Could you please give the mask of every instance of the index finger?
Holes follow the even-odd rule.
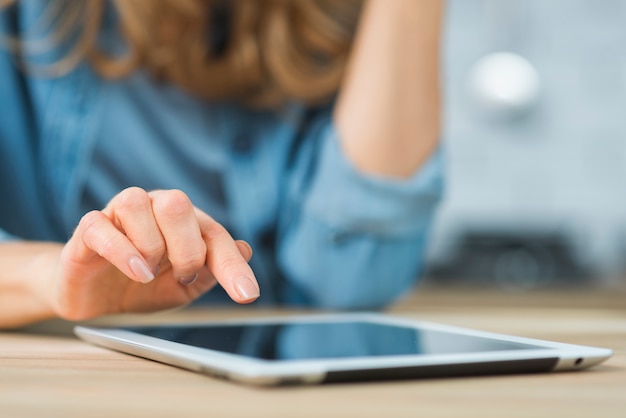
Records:
[[[216,279],[232,299],[239,303],[251,303],[260,296],[260,290],[255,275],[246,260],[242,255],[235,241],[222,225],[203,212],[196,209],[202,236],[206,244],[207,250],[206,262],[208,268]]]

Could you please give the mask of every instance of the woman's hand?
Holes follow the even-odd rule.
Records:
[[[60,261],[51,292],[53,310],[64,319],[81,320],[106,314],[153,311],[175,307],[189,303],[219,283],[236,303],[250,303],[259,297],[259,287],[248,262],[253,252],[245,241],[235,241],[222,226],[205,213],[194,207],[188,197],[180,190],[163,190],[148,192],[132,186],[115,196],[103,210],[89,212],[83,217],[73,235],[61,252]]]

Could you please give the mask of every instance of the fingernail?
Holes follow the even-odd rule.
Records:
[[[153,280],[155,276],[148,266],[138,257],[132,256],[129,261],[130,268],[133,273],[138,280],[143,283],[148,283]]]
[[[194,283],[198,277],[198,273],[196,273],[193,275],[181,277],[179,278],[179,282],[184,285],[190,285]]]
[[[235,287],[238,292],[243,299],[246,300],[256,299],[260,296],[260,292],[258,287],[256,283],[249,278],[245,276],[240,276],[235,281]]]

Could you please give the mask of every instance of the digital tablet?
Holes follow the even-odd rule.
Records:
[[[74,329],[80,338],[93,344],[198,372],[235,381],[261,385],[308,384],[369,380],[404,379],[519,373],[535,373],[583,369],[601,363],[613,354],[607,349],[559,343],[492,333],[372,313],[343,313],[285,317],[118,328],[98,328],[79,326]]]

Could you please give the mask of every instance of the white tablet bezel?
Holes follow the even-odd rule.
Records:
[[[354,358],[271,361],[190,346],[149,336],[118,328],[101,328],[77,326],[74,332],[83,340],[104,347],[202,373],[248,383],[262,385],[272,385],[290,383],[320,383],[326,381],[329,374],[365,371],[378,371],[427,368],[433,366],[449,366],[447,375],[454,375],[454,366],[485,364],[485,374],[489,374],[487,365],[501,363],[547,359],[555,359],[545,372],[582,369],[596,365],[612,356],[612,351],[608,349],[561,343],[488,332],[409,319],[379,313],[337,313],[333,314],[318,314],[218,321],[188,322],[180,324],[168,324],[164,326],[263,324],[317,322],[363,321],[450,332],[536,346],[540,348],[455,354],[389,356]]]

